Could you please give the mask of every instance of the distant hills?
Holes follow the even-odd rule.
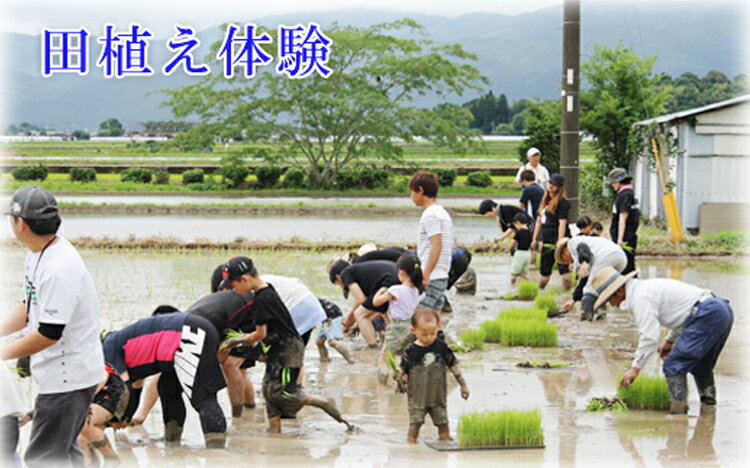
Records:
[[[476,65],[490,80],[490,88],[496,94],[505,93],[509,100],[536,97],[546,99],[559,96],[562,55],[562,5],[516,16],[482,13],[475,13],[453,18],[419,14],[408,15],[370,10],[349,10],[325,13],[302,13],[253,19],[239,18],[238,22],[252,22],[273,27],[315,21],[325,27],[333,22],[362,26],[409,17],[426,27],[434,41],[442,43],[458,42],[480,58]],[[676,76],[689,71],[701,76],[713,69],[721,71],[731,78],[739,73],[747,73],[742,60],[743,11],[739,2],[668,3],[626,2],[582,2],[582,60],[593,51],[593,43],[614,46],[620,41],[643,56],[659,55],[654,70]],[[8,123],[28,122],[36,125],[68,130],[77,129],[96,130],[100,121],[116,116],[128,128],[139,128],[137,122],[172,119],[170,111],[158,105],[163,98],[160,94],[145,95],[151,91],[182,86],[195,80],[178,72],[166,78],[159,73],[147,78],[103,79],[100,69],[92,67],[88,77],[57,75],[43,79],[40,70],[40,37],[11,33],[0,33],[0,41],[5,48],[8,60],[0,66],[7,101],[4,106]],[[171,56],[162,45],[171,32],[171,25],[144,24],[163,37],[151,40],[150,62],[156,70]],[[202,41],[200,56],[205,53],[209,44],[221,38],[224,33],[217,27],[198,33]],[[419,100],[418,105],[431,106],[438,102],[433,96]],[[464,102],[482,93],[452,98],[455,103]],[[99,50],[92,39],[92,65]],[[92,31],[96,37],[101,31]]]

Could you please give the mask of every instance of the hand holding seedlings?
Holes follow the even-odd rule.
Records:
[[[640,369],[633,367],[628,370],[623,376],[620,382],[620,387],[628,389],[632,383],[637,377],[640,371]]]
[[[406,393],[407,389],[408,375],[400,368],[394,378],[396,385],[396,393]]]
[[[669,341],[665,340],[657,350],[659,354],[661,359],[665,359],[669,354],[674,346],[674,342]]]
[[[588,262],[582,262],[580,265],[578,272],[578,276],[581,278],[586,278],[589,274],[589,266]]]

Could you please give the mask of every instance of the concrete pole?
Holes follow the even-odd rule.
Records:
[[[560,156],[560,164],[561,174],[565,179],[566,198],[570,201],[571,205],[568,221],[575,222],[579,215],[579,112],[580,48],[580,0],[564,0],[563,51],[561,137]]]

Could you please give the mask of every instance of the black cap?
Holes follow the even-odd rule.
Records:
[[[479,213],[479,214],[483,215],[488,212],[490,211],[497,206],[497,203],[490,199],[484,199],[480,204],[478,209]]]
[[[549,182],[559,187],[565,186],[564,185],[565,180],[564,178],[561,174],[555,173],[550,177]]]
[[[221,267],[222,277],[222,281],[219,283],[218,288],[220,290],[228,287],[230,282],[236,280],[245,274],[252,272],[254,268],[252,260],[247,257],[239,256],[231,259]]]
[[[40,220],[56,218],[59,215],[57,202],[52,194],[44,188],[34,185],[26,185],[21,187],[13,194],[8,211],[8,214],[28,220]]]

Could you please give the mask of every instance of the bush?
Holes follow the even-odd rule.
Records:
[[[121,172],[120,176],[122,182],[128,182],[141,183],[145,184],[150,183],[153,177],[153,172],[147,168],[131,167]]]
[[[76,130],[72,132],[71,136],[72,136],[74,140],[90,140],[90,134],[82,130]]]
[[[78,167],[72,167],[69,172],[69,177],[71,181],[78,182],[92,182],[96,180],[96,171],[94,168]]]
[[[475,187],[487,187],[491,186],[493,182],[491,177],[488,171],[476,171],[468,174],[466,182],[467,185]]]
[[[457,172],[455,169],[447,168],[439,168],[434,171],[438,181],[440,187],[448,187],[452,186],[455,181],[457,177]]]
[[[154,172],[154,184],[165,185],[169,184],[170,176],[169,172],[165,169],[159,169]]]
[[[372,189],[386,187],[388,186],[389,172],[386,168],[365,167],[363,168],[344,168],[339,171],[335,178],[335,184],[339,190],[366,189]]]
[[[209,191],[221,191],[227,189],[226,185],[222,184],[217,184],[212,180],[202,183],[192,183],[187,185],[187,188],[192,191],[198,191],[202,192]]]
[[[42,181],[46,179],[49,173],[48,167],[40,164],[39,165],[27,166],[20,166],[15,168],[10,172],[13,178],[18,181],[37,180]]]
[[[289,168],[284,174],[284,178],[283,183],[284,187],[293,188],[299,188],[304,186],[305,178],[305,173],[302,169],[298,168]]]
[[[182,185],[196,184],[196,183],[200,184],[204,183],[205,175],[203,169],[197,168],[195,169],[187,170],[182,173]]]
[[[272,188],[277,184],[280,177],[282,173],[282,169],[280,167],[272,165],[266,166],[260,166],[255,169],[255,173],[259,187],[264,188]]]
[[[460,417],[457,429],[458,442],[460,447],[520,446],[540,446],[544,444],[541,416],[541,412],[536,408],[535,410],[513,410],[470,413],[464,414]]]
[[[618,388],[618,398],[625,402],[629,409],[642,409],[665,410],[669,409],[670,405],[669,394],[665,377],[655,377],[639,375],[631,385],[629,389],[622,388]],[[616,381],[619,382],[622,378],[621,374]]]
[[[231,154],[230,155],[223,157],[221,161],[222,167],[217,172],[222,178],[222,184],[230,188],[235,188],[243,184],[245,180],[250,173],[250,170],[245,163],[243,155]]]

